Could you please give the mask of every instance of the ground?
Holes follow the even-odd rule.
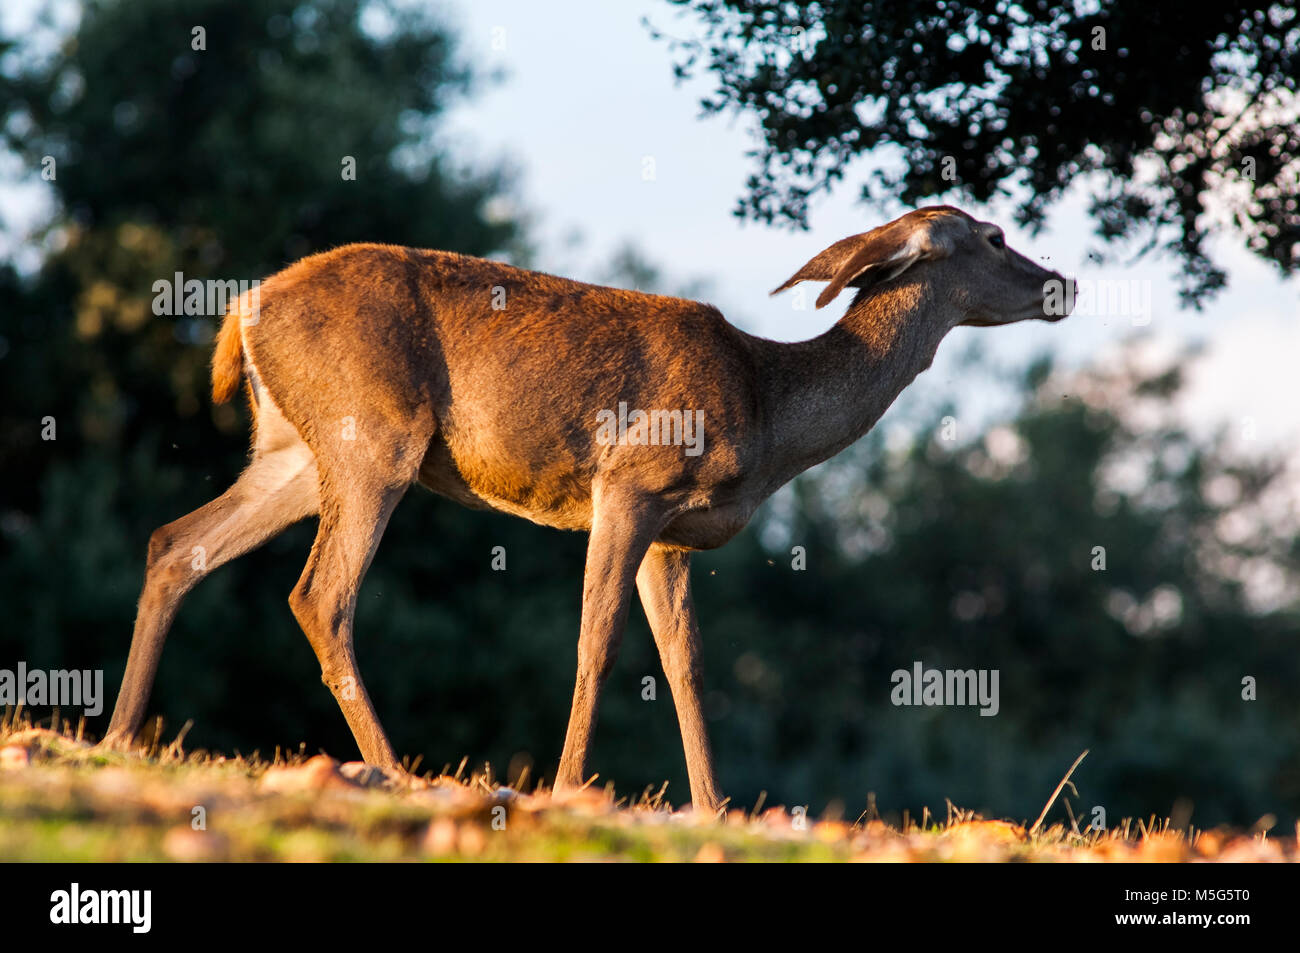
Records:
[[[543,790],[525,793],[493,782],[490,771],[429,774],[416,780],[386,774],[357,762],[341,764],[327,756],[230,757],[182,750],[181,740],[131,753],[105,752],[69,731],[55,732],[11,716],[0,724],[0,861],[409,861],[432,860],[541,861],[1035,861],[1058,862],[1169,861],[1300,861],[1296,834],[1173,830],[1167,821],[1124,822],[1108,832],[1079,832],[1061,823],[1033,830],[1009,821],[984,819],[952,807],[944,820],[893,828],[876,819],[809,818],[780,806],[729,810],[722,821],[672,809],[660,792],[625,798],[606,788],[591,788],[561,801]]]

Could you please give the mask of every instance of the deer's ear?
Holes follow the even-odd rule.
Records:
[[[841,240],[819,253],[789,279],[770,293],[776,294],[806,280],[830,282],[816,300],[816,308],[824,307],[847,286],[862,288],[897,276],[917,262],[928,258],[939,257],[939,252],[930,242],[927,229],[920,227],[899,227],[901,223],[896,222],[870,231]]]

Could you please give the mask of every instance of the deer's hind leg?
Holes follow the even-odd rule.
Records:
[[[259,546],[292,524],[318,512],[318,476],[314,455],[272,406],[260,407],[254,457],[235,483],[222,495],[189,514],[154,531],[149,541],[145,580],[139,602],[126,669],[105,741],[109,745],[129,745],[139,730],[153,685],[165,639],[185,595],[205,576],[223,564]]]
[[[323,681],[338,703],[366,762],[386,768],[399,768],[397,758],[379,721],[357,666],[354,650],[354,617],[359,589],[392,512],[413,481],[435,429],[432,421],[395,423],[381,418],[360,419],[347,426],[354,429],[350,437],[320,432],[313,434],[320,470],[321,522],[307,564],[288,601],[319,661]]]

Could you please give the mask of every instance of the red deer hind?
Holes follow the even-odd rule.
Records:
[[[711,811],[723,806],[701,704],[700,635],[688,577],[691,552],[721,546],[744,527],[760,503],[794,476],[860,439],[931,359],[953,327],[1064,317],[1053,295],[1072,301],[1065,279],[1006,247],[1001,230],[945,205],[919,210],[824,249],[777,290],[808,280],[829,283],[816,302],[820,308],[849,286],[857,290],[843,319],[812,341],[780,343],[743,333],[705,303],[585,284],[457,254],[372,244],[351,245],[305,258],[276,274],[225,316],[213,360],[213,400],[228,401],[245,379],[256,426],[250,463],[232,487],[212,502],[153,532],[127,666],[105,743],[131,744],[142,721],[166,635],[184,595],[208,572],[262,544],[294,522],[318,514],[319,528],[304,571],[288,599],[366,761],[389,769],[400,766],[357,670],[352,624],[360,585],[395,505],[414,482],[470,507],[496,509],[551,527],[588,532],[575,690],[555,787],[558,792],[584,785],[601,688],[616,658],[634,584],[649,621],[679,717],[694,807]],[[610,412],[625,408],[679,411],[695,445],[610,439]],[[197,545],[206,551],[202,569],[195,570],[191,554]]]

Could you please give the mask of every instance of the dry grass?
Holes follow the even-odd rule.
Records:
[[[95,748],[75,730],[45,730],[12,713],[0,725],[0,860],[151,861],[394,861],[398,860],[863,861],[904,862],[967,861],[1121,862],[1300,861],[1296,837],[1214,830],[1176,830],[1168,819],[1127,820],[1105,833],[1078,829],[1077,823],[1023,826],[948,807],[947,818],[905,822],[901,829],[864,817],[855,822],[805,819],[781,807],[729,810],[723,820],[672,811],[661,790],[621,799],[610,789],[590,789],[560,800],[544,790],[503,787],[488,770],[394,777],[356,762],[341,765],[324,755],[278,754],[271,760],[184,752],[183,737],[128,754]],[[1051,799],[1068,785],[1068,774]]]

